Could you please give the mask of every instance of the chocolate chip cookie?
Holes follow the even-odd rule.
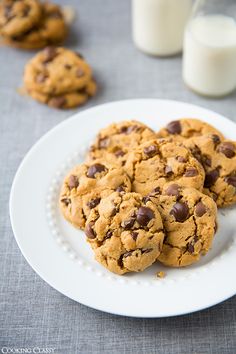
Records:
[[[0,3],[0,35],[10,37],[19,36],[29,30],[35,25],[39,22],[41,15],[41,7],[40,3],[36,0],[22,0],[18,1],[10,0],[2,0]]]
[[[129,179],[122,169],[115,168],[99,160],[97,160],[88,164],[82,164],[74,168],[65,179],[60,194],[60,206],[63,216],[76,227],[80,228],[84,228],[87,219],[92,209],[98,206],[102,198],[117,190],[121,193],[128,192],[131,190],[131,184]]]
[[[155,139],[155,132],[145,125],[143,123],[132,120],[133,121],[124,121],[117,123],[115,123],[101,130],[97,136],[95,141],[92,145],[89,152],[88,160],[92,160],[94,159],[101,158],[114,164],[123,165],[127,161],[127,156],[131,149],[136,148],[140,144],[151,139]]]
[[[158,132],[157,133],[157,137],[160,138],[172,137],[175,140],[182,141],[186,139],[188,139],[192,137],[199,136],[210,133],[215,134],[216,134],[222,138],[223,138],[223,135],[215,128],[209,124],[200,120],[196,119],[190,119],[185,118],[187,119],[181,119],[170,122],[165,128],[163,128]]]
[[[167,139],[156,139],[144,143],[129,153],[127,161],[124,167],[132,181],[132,191],[145,195],[156,189],[161,191],[164,184],[173,181],[181,185],[202,190],[205,176],[204,170],[202,166],[186,147],[177,142],[170,141]]]
[[[210,134],[190,139],[184,143],[191,151],[192,153],[199,161],[203,166],[205,170],[204,193],[208,194],[215,200],[218,207],[223,207],[228,206],[236,202],[236,142],[228,140],[221,140],[220,136],[215,134]]]
[[[215,203],[212,198],[192,188],[183,188],[177,183],[170,183],[165,186],[162,194],[154,192],[144,198],[147,203],[151,200],[157,207],[161,215],[166,235],[164,241],[162,250],[158,260],[165,265],[173,267],[181,267],[189,265],[198,261],[202,255],[206,254],[211,247],[214,235],[216,231],[217,220],[217,208]]]
[[[88,63],[77,53],[65,48],[59,47],[60,48],[47,47],[27,63],[24,74],[24,82],[26,89],[39,92],[43,94],[55,96],[70,92],[73,92],[85,87],[87,83],[91,80],[92,70]]]
[[[52,45],[57,45],[63,43],[66,37],[68,30],[61,10],[59,6],[52,3],[42,3],[42,14],[40,20],[37,24],[29,30],[19,35],[5,38],[4,43],[11,46],[24,49],[34,49],[41,48]]]
[[[107,197],[102,199],[98,207],[92,210],[86,223],[85,231],[87,238],[95,253],[95,257],[98,262],[111,271],[118,274],[123,274],[129,272],[137,272],[142,271],[154,263],[161,252],[164,236],[162,220],[157,208],[151,200],[143,203],[141,195],[134,193],[124,193],[114,192]]]
[[[44,103],[51,107],[61,109],[68,109],[73,108],[79,106],[83,104],[91,97],[95,95],[97,88],[96,84],[94,80],[90,80],[83,89],[55,96],[47,94],[45,94],[32,90],[27,90],[28,94],[33,98],[38,101],[42,103]]]

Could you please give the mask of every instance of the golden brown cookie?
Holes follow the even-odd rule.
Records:
[[[59,6],[52,3],[42,3],[42,13],[40,21],[28,31],[21,34],[21,35],[10,37],[5,38],[4,43],[11,46],[24,49],[34,49],[41,48],[52,45],[58,45],[64,42],[68,31],[62,12]]]
[[[203,166],[206,174],[204,184],[204,193],[208,194],[215,200],[218,207],[226,207],[236,202],[236,142],[228,140],[221,140],[219,136],[215,134],[211,134],[198,137],[195,137],[190,139],[184,143],[191,151],[194,156],[199,160]]]
[[[196,119],[188,118],[190,119],[184,118],[186,119],[181,119],[170,122],[166,127],[161,129],[157,134],[158,139],[159,138],[164,138],[171,137],[175,139],[175,140],[182,141],[186,139],[188,139],[192,137],[199,136],[210,133],[219,135],[223,139],[223,135],[215,128],[209,124],[200,120]]]
[[[90,149],[88,157],[88,160],[92,160],[94,159],[101,158],[114,164],[122,165],[126,162],[128,153],[134,148],[135,148],[144,142],[155,138],[155,132],[148,127],[144,124],[137,121],[134,120],[130,121],[123,121],[118,123],[114,123],[105,128],[100,131]]]
[[[151,200],[157,207],[161,215],[166,235],[161,253],[158,260],[165,265],[175,267],[181,267],[189,265],[196,262],[200,259],[201,255],[205,255],[211,247],[214,235],[216,231],[217,223],[217,208],[215,203],[212,198],[192,188],[183,188],[177,183],[170,183],[165,186],[162,194],[155,192],[144,198],[147,203]]]
[[[76,227],[80,228],[84,228],[87,219],[92,209],[98,205],[103,197],[108,195],[117,190],[122,193],[131,191],[131,184],[129,179],[122,169],[118,169],[105,163],[102,161],[97,160],[89,164],[81,164],[73,169],[64,180],[60,195],[60,206],[62,213],[66,219]]]
[[[177,142],[166,139],[156,139],[144,143],[129,153],[127,161],[124,167],[132,181],[132,191],[145,195],[155,189],[162,190],[163,186],[168,182],[174,181],[183,186],[190,187],[202,190],[205,176],[204,170],[202,166],[186,147]]]
[[[2,0],[0,3],[0,34],[3,36],[10,37],[19,36],[29,30],[39,22],[41,15],[41,6],[39,1],[35,0],[21,0],[17,1],[11,0]]]
[[[27,90],[27,93],[33,98],[38,101],[42,103],[44,103],[51,107],[61,109],[68,109],[76,107],[81,105],[85,103],[91,96],[95,95],[97,86],[96,87],[96,83],[92,80],[90,80],[83,89],[55,96],[51,95],[44,94],[33,90]]]
[[[95,257],[98,262],[111,271],[118,274],[123,274],[129,272],[139,272],[152,265],[160,254],[164,237],[162,220],[157,208],[153,202],[149,201],[144,205],[141,195],[134,193],[124,193],[114,192],[107,197],[102,199],[98,207],[92,210],[87,220],[85,232],[90,243],[95,253]]]
[[[92,72],[91,68],[86,61],[82,59],[80,55],[68,49],[60,47],[58,48],[48,47],[41,51],[26,64],[24,75],[24,82],[26,89],[39,92],[53,96],[75,91],[85,87],[87,83],[91,80]]]

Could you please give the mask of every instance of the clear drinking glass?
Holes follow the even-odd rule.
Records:
[[[133,38],[134,42],[138,48],[148,54],[159,56],[167,56],[176,54],[182,51],[184,29],[192,9],[192,0],[132,0],[132,24]]]
[[[226,95],[232,92],[236,87],[236,0],[197,0],[194,7],[192,14],[185,30],[184,43],[183,70],[183,78],[186,85],[196,92],[203,95],[216,97]]]

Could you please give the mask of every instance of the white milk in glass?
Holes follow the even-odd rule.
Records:
[[[225,15],[213,15],[199,16],[190,21],[185,31],[184,46],[183,71],[183,78],[186,84],[192,89],[198,93],[208,96],[223,96],[233,91],[236,87],[236,23],[234,19]]]
[[[152,55],[164,56],[176,54],[182,50],[184,30],[192,8],[192,0],[132,0],[132,15],[133,35],[133,39],[137,47],[141,50]]]

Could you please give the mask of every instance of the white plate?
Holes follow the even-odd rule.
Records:
[[[137,119],[157,130],[171,120],[181,117],[194,117],[207,121],[223,132],[228,138],[235,139],[236,133],[236,125],[229,120],[211,111],[192,105],[173,101],[149,99],[123,101],[105,104],[79,113],[55,127],[38,141],[25,157],[16,174],[10,195],[10,213],[12,225],[17,242],[25,258],[36,272],[50,285],[67,296],[90,307],[115,314],[139,317],[161,317],[178,315],[200,310],[218,303],[236,294],[236,279],[234,274],[236,267],[236,209],[219,211],[219,230],[215,238],[212,250],[195,265],[182,269],[172,269],[156,264],[142,273],[119,276],[111,273],[94,261],[92,252],[85,240],[83,232],[76,230],[62,219],[58,209],[58,192],[64,176],[73,165],[81,161],[85,150],[99,129],[115,121]],[[166,278],[158,279],[155,274],[161,270],[166,271]]]

